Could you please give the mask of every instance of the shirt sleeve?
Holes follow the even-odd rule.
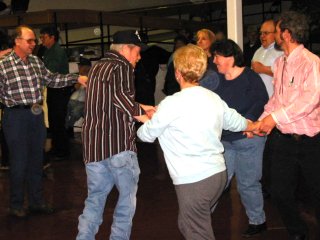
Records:
[[[151,120],[150,120],[146,122],[138,129],[137,134],[139,138],[143,141],[148,142],[154,142],[156,138],[160,136],[174,119],[176,118],[176,109],[172,100],[172,96],[168,96],[158,105],[158,109],[157,110],[154,114]]]
[[[275,98],[275,94],[273,94],[270,98],[267,103],[264,107],[264,111],[261,115],[258,120],[261,120],[272,113],[274,110],[275,103],[276,99]],[[275,61],[273,65],[273,72],[276,72],[277,70],[280,59],[279,56]],[[276,86],[275,82],[274,84],[274,88]]]
[[[38,68],[38,71],[42,79],[42,84],[49,87],[56,88],[60,88],[72,85],[78,81],[78,75],[76,74],[65,74],[53,73],[45,67],[44,63],[38,59],[35,59],[35,64],[32,65],[34,69]]]
[[[133,68],[130,66],[121,65],[116,67],[114,70],[114,74],[113,82],[109,83],[113,85],[113,99],[115,106],[121,111],[130,116],[138,116],[144,114],[144,110],[140,106],[140,104],[135,101],[135,96]]]
[[[309,63],[310,68],[303,67],[304,73],[300,73],[299,76],[306,79],[297,79],[298,83],[298,88],[293,88],[292,92],[288,92],[287,95],[295,96],[293,101],[290,102],[290,104],[275,110],[272,115],[277,124],[285,124],[294,122],[303,118],[308,115],[312,112],[317,108],[319,108],[320,90],[320,61],[313,61]]]
[[[235,109],[229,108],[227,104],[222,100],[221,99],[224,111],[223,118],[223,129],[235,132],[244,131],[247,127],[247,120],[238,113]]]

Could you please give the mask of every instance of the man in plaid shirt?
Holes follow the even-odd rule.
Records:
[[[4,134],[9,148],[10,170],[10,214],[16,217],[26,217],[28,213],[49,214],[54,210],[46,204],[43,198],[42,181],[43,148],[46,136],[46,132],[41,104],[43,99],[42,90],[45,86],[60,88],[78,82],[85,85],[88,77],[71,74],[64,75],[53,73],[46,69],[43,63],[35,56],[32,53],[36,45],[36,37],[32,29],[26,26],[20,26],[15,29],[13,37],[14,43],[13,51],[9,52],[0,62],[0,99],[4,106],[3,127]],[[24,210],[24,186],[27,185],[28,197],[29,211]]]

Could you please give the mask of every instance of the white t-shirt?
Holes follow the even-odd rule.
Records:
[[[272,73],[273,71],[273,65],[276,59],[283,54],[283,51],[276,50],[274,47],[275,43],[271,43],[267,48],[262,47],[262,46],[258,49],[256,51],[252,59],[252,61],[256,61],[260,62],[264,65],[267,66],[271,66]],[[273,77],[266,74],[260,73],[262,74],[259,74],[263,81],[266,87],[268,93],[269,99],[273,94],[274,90]]]

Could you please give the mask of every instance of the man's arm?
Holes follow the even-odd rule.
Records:
[[[270,76],[273,77],[273,74],[271,66],[266,66],[262,64],[263,63],[257,61],[253,61],[251,64],[251,66],[252,70],[259,74],[265,74]]]
[[[4,50],[0,51],[0,57],[1,57],[12,51],[12,49],[11,48]]]

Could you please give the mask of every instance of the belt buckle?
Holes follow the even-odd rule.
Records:
[[[39,115],[41,114],[43,109],[42,110],[42,105],[39,104],[39,103],[36,103],[32,104],[31,108],[31,112],[35,115]]]
[[[297,141],[300,141],[302,137],[301,135],[296,134],[292,134],[293,139]]]

